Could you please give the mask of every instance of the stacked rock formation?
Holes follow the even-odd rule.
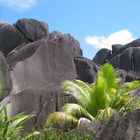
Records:
[[[97,72],[99,66],[107,62],[111,63],[115,67],[118,74],[120,76],[123,78],[123,82],[130,81],[137,79],[140,79],[140,69],[139,65],[140,51],[140,39],[134,41],[130,43],[125,45],[121,45],[117,44],[112,46],[112,51],[107,49],[101,49],[95,56],[92,60],[86,58],[82,56],[82,50],[80,49],[80,45],[78,41],[68,34],[63,34],[57,31],[49,32],[48,24],[37,20],[23,18],[25,19],[20,19],[13,25],[8,23],[0,22],[0,75],[1,83],[4,85],[2,89],[3,93],[0,97],[0,101],[7,102],[9,103],[7,107],[9,115],[14,115],[18,113],[25,112],[28,114],[34,113],[37,115],[25,126],[26,130],[30,130],[33,127],[40,129],[42,126],[43,119],[50,113],[59,110],[64,103],[72,101],[71,97],[69,97],[62,93],[60,86],[64,80],[73,80],[77,78],[86,82],[91,83],[95,81]],[[97,135],[98,139],[102,139],[102,135],[110,129],[104,129],[102,128],[101,132]],[[105,138],[109,140],[109,136]],[[138,89],[137,93],[140,93]],[[137,114],[140,111],[136,111]],[[136,124],[139,122],[134,122]],[[113,124],[111,126],[115,127]],[[124,118],[125,121],[125,115]]]
[[[109,63],[110,63],[115,67],[113,68],[117,68],[118,74],[119,74],[123,77],[124,81],[128,81],[137,80],[135,79],[139,80],[140,78],[140,66],[139,62],[140,54],[140,39],[137,39],[132,42],[125,45],[122,45],[118,44],[112,45],[112,51],[107,49],[102,49],[98,52],[97,53],[93,59],[93,60],[96,64],[101,65],[108,62]]]
[[[8,106],[9,114],[12,115],[22,112],[31,113],[35,113],[36,117],[32,120],[31,124],[36,127],[40,129],[44,117],[51,112],[58,111],[61,106],[67,101],[68,101],[68,97],[64,96],[61,91],[60,86],[62,81],[67,80],[72,80],[78,77],[76,71],[74,63],[73,58],[77,56],[82,56],[82,52],[78,41],[68,34],[63,34],[59,32],[55,31],[49,33],[47,24],[43,22],[32,19],[24,19],[19,20],[13,25],[6,23],[0,23],[0,49],[2,53],[0,55],[0,66],[2,75],[4,79],[4,85],[6,85],[4,89],[4,94],[1,98],[1,100],[9,94],[11,94],[4,101],[10,100],[10,104]]]

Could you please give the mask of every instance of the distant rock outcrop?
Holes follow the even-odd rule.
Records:
[[[102,49],[98,51],[93,59],[93,63],[94,62],[99,65],[102,65],[108,61],[111,56],[111,50],[106,49]]]
[[[130,77],[128,81],[134,80],[135,79],[139,79],[140,73],[140,65],[139,61],[140,55],[140,39],[139,39],[132,41],[132,42],[125,45],[115,44],[117,45],[112,45],[112,53],[111,51],[106,49],[102,49],[98,52],[97,53],[93,59],[93,61],[97,63],[98,64],[103,64],[107,62],[112,64],[114,68],[120,69],[125,71],[125,75],[129,75],[129,77]]]

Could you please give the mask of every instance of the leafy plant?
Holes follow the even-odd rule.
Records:
[[[0,110],[0,140],[17,140],[21,139],[21,134],[20,132],[24,123],[32,117],[34,116],[32,115],[26,115],[23,113],[18,114],[12,117],[8,117],[7,112],[7,110],[6,105],[1,105]]]
[[[80,80],[68,81],[63,82],[62,84],[62,88],[66,94],[69,94],[74,97],[77,101],[77,103],[72,103],[66,104],[62,107],[61,112],[58,113],[59,112],[52,113],[48,116],[45,125],[45,127],[54,127],[56,123],[60,122],[63,122],[63,126],[65,123],[67,126],[67,122],[71,122],[69,116],[67,119],[67,115],[72,117],[71,118],[72,120],[74,116],[75,121],[75,125],[80,117],[85,117],[91,120],[98,119],[102,121],[104,121],[111,117],[114,113],[122,111],[126,111],[134,109],[131,105],[131,109],[130,107],[130,103],[134,105],[135,105],[135,109],[140,107],[139,102],[140,104],[140,100],[135,98],[130,94],[128,93],[130,92],[140,85],[138,81],[134,81],[125,83],[121,85],[120,83],[120,79],[118,78],[114,69],[110,64],[103,64],[105,65],[101,66],[98,72],[96,81],[92,84],[88,84]],[[65,118],[61,118],[61,114],[62,113],[67,114]]]

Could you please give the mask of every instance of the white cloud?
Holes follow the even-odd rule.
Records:
[[[91,45],[97,48],[106,48],[111,49],[111,46],[114,44],[121,44],[123,45],[132,41],[135,39],[132,35],[133,34],[126,29],[122,30],[109,34],[111,35],[105,36],[87,36],[85,39],[87,44]]]
[[[3,5],[11,8],[18,11],[20,10],[24,10],[29,9],[38,1],[36,0],[0,0],[0,4],[2,4]]]

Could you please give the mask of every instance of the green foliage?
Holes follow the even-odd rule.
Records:
[[[94,131],[92,130],[91,130],[87,132],[86,130],[86,132],[80,129],[75,130],[67,132],[65,132],[61,130],[58,131],[57,129],[44,129],[43,131],[39,132],[38,133],[38,134],[29,138],[28,140],[92,140],[93,138]]]
[[[0,140],[17,140],[21,139],[21,135],[20,132],[22,128],[22,125],[34,115],[26,115],[23,113],[16,115],[12,117],[8,117],[7,110],[7,109],[5,105],[1,105],[0,108]]]
[[[67,130],[77,125],[78,120],[81,116],[87,118],[91,120],[98,119],[104,121],[110,118],[114,113],[119,112],[127,112],[127,111],[140,108],[140,100],[138,97],[134,97],[134,95],[129,93],[140,85],[138,81],[129,82],[123,83],[125,84],[120,85],[120,80],[117,76],[113,67],[109,64],[104,64],[99,70],[96,81],[92,84],[88,84],[82,81],[78,80],[70,81],[66,81],[62,83],[62,88],[66,94],[69,94],[74,97],[77,101],[77,103],[68,103],[63,106],[60,112],[55,112],[50,114],[47,118],[45,122],[45,127],[50,128],[50,129],[45,129],[41,131],[35,131],[31,133],[26,134],[22,134],[21,131],[24,123],[35,115],[26,115],[23,113],[18,114],[10,118],[7,114],[7,110],[5,105],[0,105],[0,140],[54,140],[58,139],[63,140],[89,140],[93,139],[93,131],[88,131],[79,130],[66,132],[56,129],[52,129],[54,127],[59,128],[63,130]],[[2,95],[4,87],[2,82],[0,82],[0,95]]]
[[[64,112],[56,112],[52,113],[48,116],[50,116],[46,121],[46,125],[45,123],[46,127],[57,127],[58,128],[59,126],[59,130],[61,128],[62,129],[64,125],[68,127],[70,127],[70,125],[73,125],[77,123],[77,119],[73,116]]]
[[[3,93],[4,87],[4,82],[1,72],[0,73],[0,97]]]
[[[68,114],[77,118],[77,120],[81,117],[85,117],[91,120],[95,119],[93,118],[97,118],[103,121],[104,121],[110,118],[114,113],[123,111],[127,111],[132,109],[136,109],[140,107],[140,100],[139,98],[135,99],[134,96],[130,95],[129,92],[130,92],[140,85],[138,81],[127,82],[121,85],[120,84],[120,79],[118,78],[114,69],[110,64],[106,64],[102,66],[101,66],[98,72],[97,78],[95,82],[94,83],[90,85],[82,81],[78,80],[70,81],[66,81],[62,83],[62,88],[64,91],[64,93],[72,95],[77,101],[77,104],[67,104],[62,107],[62,111],[66,114]],[[57,122],[57,114],[52,120],[52,121]],[[53,113],[47,117],[49,119],[51,118]],[[46,121],[46,127],[49,123],[49,121]],[[64,122],[68,118],[64,118]]]
[[[96,119],[91,115],[81,106],[77,104],[73,103],[69,103],[65,104],[62,108],[62,111],[73,116],[78,119],[82,117],[85,117],[91,120],[92,120]]]

